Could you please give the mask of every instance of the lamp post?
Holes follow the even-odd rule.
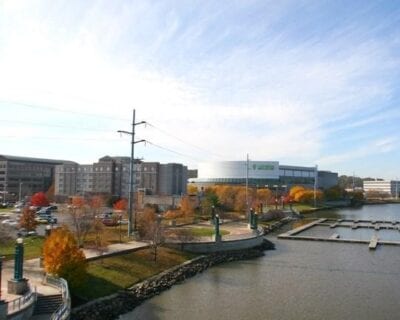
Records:
[[[220,223],[219,216],[217,213],[215,216],[215,241],[217,242],[221,241],[221,238],[219,226]]]
[[[3,301],[1,296],[2,292],[2,264],[4,257],[2,256],[0,256],[0,305]]]
[[[277,210],[278,206],[278,185],[273,185],[273,186],[275,189],[275,210]]]
[[[14,277],[8,281],[8,292],[11,294],[24,294],[28,287],[27,282],[28,280],[23,278],[24,249],[23,238],[17,238],[15,248],[14,274]]]
[[[21,202],[21,198],[22,198],[21,194],[22,192],[22,188],[23,182],[20,181],[19,184],[19,204]]]
[[[8,305],[4,299],[3,301],[1,295],[2,289],[1,291],[2,285],[2,262],[4,258],[3,256],[0,256],[0,319],[7,319],[8,307]]]
[[[316,204],[317,200],[316,196],[316,192],[318,181],[317,183],[318,177],[318,167],[316,164],[315,169],[314,185],[314,206],[316,209]]]
[[[281,196],[281,204],[283,210],[284,208],[284,196],[286,196],[287,190],[287,185],[283,185],[280,187],[285,188],[285,192],[284,195]]]

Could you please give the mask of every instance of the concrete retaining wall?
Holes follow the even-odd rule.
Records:
[[[208,242],[198,242],[176,243],[168,243],[168,246],[171,246],[180,250],[185,251],[196,253],[212,253],[224,251],[239,250],[243,250],[261,245],[264,239],[262,234],[258,234],[251,238],[247,238],[234,240],[227,240],[215,242],[216,241]]]

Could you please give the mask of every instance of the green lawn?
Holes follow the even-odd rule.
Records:
[[[149,249],[140,250],[133,253],[113,257],[105,258],[101,260],[93,261],[88,264],[88,278],[84,285],[74,293],[78,297],[86,300],[90,300],[117,292],[119,290],[130,287],[136,283],[141,281],[171,267],[182,263],[187,260],[192,259],[195,255],[160,247],[158,250],[158,260],[156,264],[154,260],[153,250]]]
[[[215,234],[215,230],[214,228],[200,227],[196,227],[190,229],[192,236],[197,237],[210,237],[214,235]],[[220,234],[222,235],[226,235],[230,233],[229,231],[222,229],[220,229]]]
[[[44,237],[28,237],[24,238],[24,259],[26,260],[35,258],[40,257],[44,240]],[[15,248],[15,241],[9,241],[0,245],[0,255],[5,256],[5,260],[10,260],[14,258]]]

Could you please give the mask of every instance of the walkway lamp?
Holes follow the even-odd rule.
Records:
[[[2,279],[2,262],[4,258],[5,257],[0,256],[0,319],[7,319],[8,307],[8,305],[4,299],[3,301],[1,297]]]
[[[222,239],[221,238],[219,226],[220,222],[219,216],[217,213],[215,216],[215,223],[214,221],[215,227],[215,241],[218,242]]]
[[[3,301],[4,303],[4,300],[2,300],[1,296],[2,290],[1,292],[2,288],[2,264],[4,257],[2,256],[0,256],[0,305]]]
[[[11,294],[24,294],[28,287],[27,282],[28,280],[23,278],[24,249],[23,238],[17,238],[15,248],[14,274],[14,278],[8,281],[8,292]]]

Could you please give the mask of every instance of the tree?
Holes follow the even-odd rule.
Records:
[[[88,210],[87,211],[86,203],[83,197],[77,196],[72,197],[72,205],[69,210],[69,214],[71,215],[72,220],[72,224],[74,228],[74,232],[80,247],[83,247],[85,239],[87,235],[91,229],[94,218]]]
[[[295,201],[299,201],[295,199],[297,198],[297,199],[301,197],[301,195],[305,190],[306,189],[302,186],[294,186],[290,188],[289,194],[290,198],[294,200]],[[298,194],[297,196],[295,195]]]
[[[234,209],[234,211],[241,212],[245,211],[247,206],[246,201],[246,188],[244,187],[240,187],[237,191],[235,198]],[[250,200],[250,196],[249,199],[249,204],[251,203]]]
[[[96,249],[102,254],[106,250],[107,244],[103,236],[105,229],[104,223],[98,217],[101,211],[104,206],[104,199],[100,196],[94,196],[90,199],[89,204],[91,217],[86,219],[91,219],[86,223],[90,224],[90,229],[95,235],[95,245]]]
[[[187,193],[190,195],[196,195],[198,191],[198,189],[196,185],[188,184],[187,187]]]
[[[116,210],[126,211],[127,209],[128,203],[126,199],[120,199],[113,204],[113,208]]]
[[[190,200],[188,196],[184,196],[181,198],[180,205],[180,211],[181,211],[183,216],[187,218],[195,216],[194,215],[194,207]]]
[[[72,290],[78,288],[84,281],[86,273],[86,260],[83,251],[79,247],[75,238],[66,226],[52,230],[51,234],[46,240],[43,247],[43,259],[44,267],[46,272],[66,279]]]
[[[150,240],[153,249],[154,257],[154,261],[157,262],[157,252],[159,246],[163,243],[164,237],[164,231],[163,227],[161,223],[161,219],[160,215],[157,215],[155,208],[150,206],[145,206],[143,213],[139,217],[138,226],[139,224],[139,234],[145,239]]]
[[[324,195],[327,200],[339,200],[344,198],[346,194],[346,191],[342,188],[338,186],[334,186],[330,188],[329,188],[324,191]]]
[[[45,193],[43,192],[37,192],[39,193],[35,193],[31,198],[31,202],[30,200],[32,206],[38,206],[42,207],[50,205],[49,204],[49,202],[47,198]]]
[[[27,207],[25,207],[23,211],[23,213],[20,220],[20,226],[21,228],[25,228],[28,231],[33,231],[35,230],[37,225],[37,221],[35,220],[36,216],[36,214],[34,210],[31,210]]]

